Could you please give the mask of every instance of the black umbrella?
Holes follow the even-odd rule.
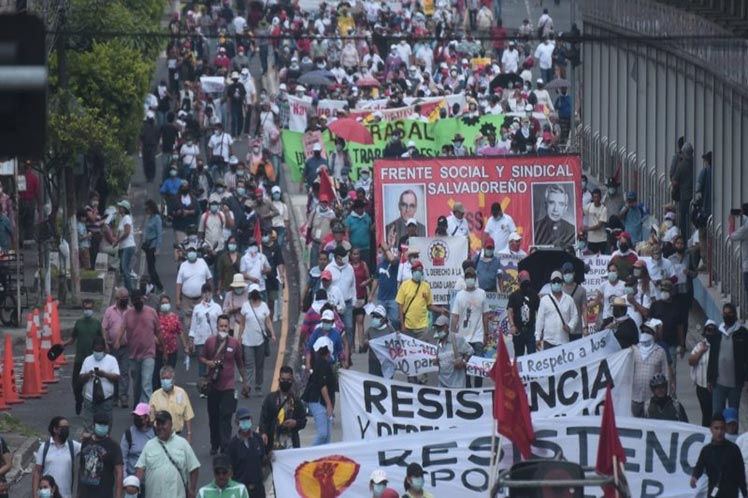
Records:
[[[55,361],[64,351],[64,346],[61,344],[54,344],[48,351],[47,356],[50,361]]]
[[[540,291],[544,285],[550,281],[550,277],[553,271],[560,271],[563,264],[569,261],[574,267],[575,282],[582,284],[585,278],[585,266],[583,261],[571,254],[559,249],[546,249],[542,250],[537,250],[520,261],[518,265],[518,271],[526,270],[530,275],[531,281],[531,285],[536,291]]]
[[[298,82],[304,85],[311,86],[326,86],[331,84],[334,77],[330,71],[324,70],[315,70],[306,73],[301,76],[298,80]]]
[[[499,87],[504,88],[520,88],[524,85],[524,80],[520,76],[515,73],[504,73],[498,75],[490,82],[489,87],[489,91],[493,92],[495,88]]]

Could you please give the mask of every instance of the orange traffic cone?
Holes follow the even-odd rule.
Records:
[[[49,315],[52,334],[52,345],[58,344],[62,343],[61,333],[59,325],[59,319],[57,303],[51,296],[47,296],[47,300],[45,306],[45,316]],[[54,367],[57,368],[68,364],[64,354],[62,354],[54,361]]]
[[[24,359],[23,382],[20,396],[23,398],[39,398],[42,394],[42,386],[41,382],[38,362],[35,360],[38,356],[38,344],[36,338],[37,331],[33,320],[33,316],[29,314],[27,320],[27,326],[26,345]]]
[[[34,309],[32,315],[32,335],[34,343],[35,365],[35,369],[37,373],[37,377],[40,381],[42,380],[40,363],[38,360],[40,352],[41,342],[41,325],[39,311],[38,309]],[[46,393],[48,390],[44,383],[41,383],[41,390],[42,394]]]
[[[52,333],[49,318],[45,313],[42,331],[41,346],[39,352],[39,360],[41,376],[41,380],[43,384],[57,383],[59,379],[55,379],[53,362],[48,359],[47,355],[52,346]]]
[[[4,364],[2,379],[3,394],[7,403],[14,404],[23,403],[18,394],[14,369],[14,363],[12,343],[12,337],[6,334],[5,339]]]

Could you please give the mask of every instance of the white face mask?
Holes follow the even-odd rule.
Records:
[[[225,340],[228,336],[228,332],[218,332],[218,335],[221,340]]]

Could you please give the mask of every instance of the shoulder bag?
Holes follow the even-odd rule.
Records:
[[[249,306],[260,328],[263,338],[264,353],[265,357],[270,357],[270,337],[267,331],[263,322],[259,320],[258,316],[254,310],[254,308],[250,301]]]
[[[403,312],[403,322],[404,322],[407,314],[416,297],[421,284],[421,281],[419,281],[414,293],[407,305],[404,309]],[[402,325],[404,328],[404,323]]]
[[[177,470],[181,480],[184,487],[186,496],[189,496],[189,491],[185,477],[181,469],[172,457],[161,439],[156,438],[161,446],[164,452],[168,459],[174,467]]]
[[[200,394],[207,396],[210,393],[215,376],[217,380],[217,374],[220,374],[221,367],[216,366],[204,376],[199,377],[197,381],[197,388]],[[212,357],[212,361],[216,361],[219,355],[222,355],[225,348],[228,342],[228,337],[217,349]]]

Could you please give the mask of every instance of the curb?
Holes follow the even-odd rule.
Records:
[[[26,469],[33,459],[34,454],[39,446],[40,442],[37,437],[28,437],[13,453],[11,469],[6,476],[7,482],[12,483],[25,472]]]

